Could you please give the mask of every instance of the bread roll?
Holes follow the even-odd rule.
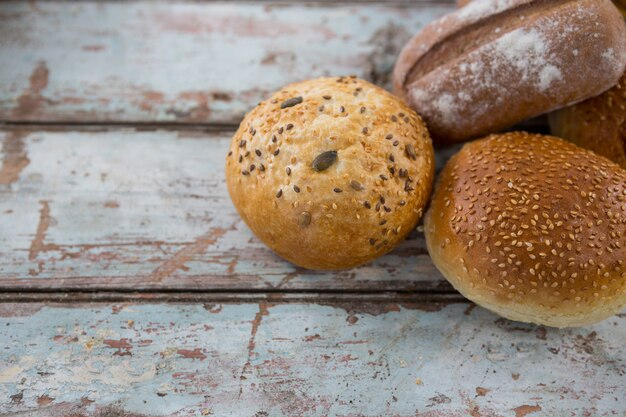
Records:
[[[257,237],[285,259],[303,267],[313,269],[342,269],[365,263],[389,251],[413,229],[421,217],[431,190],[434,173],[434,155],[430,137],[420,117],[393,95],[367,82],[350,77],[316,79],[288,85],[248,113],[233,138],[226,162],[226,178],[231,198],[240,215]]]
[[[619,164],[622,168],[626,168],[626,76],[622,76],[621,80],[615,87],[600,95],[573,106],[562,109],[552,113],[549,116],[551,130],[553,135],[566,139],[580,146],[591,150],[598,154],[606,157]]]
[[[616,84],[626,65],[626,27],[622,16],[609,0],[557,0],[551,1],[529,0],[476,0],[427,26],[404,47],[394,69],[394,88],[425,120],[435,142],[459,142],[503,129],[523,120],[597,95]]]
[[[436,266],[455,288],[472,301],[509,319],[560,327],[587,325],[606,318],[619,311],[626,303],[626,172],[607,159],[557,138],[517,132],[493,136],[467,144],[446,165],[439,178],[429,210],[425,217],[425,233],[429,252]]]

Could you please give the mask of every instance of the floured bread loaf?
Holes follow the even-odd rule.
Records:
[[[527,118],[578,102],[601,93],[616,84],[626,65],[626,27],[622,16],[610,0],[476,0],[427,26],[405,46],[394,68],[394,88],[424,119],[434,139],[443,142],[459,142],[508,127]]]

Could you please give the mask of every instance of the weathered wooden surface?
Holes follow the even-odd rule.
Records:
[[[271,91],[288,82],[322,75],[355,74],[387,87],[391,67],[403,42],[423,25],[454,7],[453,0],[223,2],[157,1],[0,2],[0,125],[0,194],[0,415],[125,417],[154,415],[201,416],[416,416],[443,417],[626,416],[626,313],[581,330],[555,330],[509,322],[464,302],[441,277],[427,255],[422,234],[417,232],[390,254],[367,266],[339,273],[306,272],[282,261],[256,240],[234,211],[224,185],[223,164],[227,143],[242,114]],[[536,121],[529,128],[542,131],[546,122]],[[438,151],[439,166],[451,153]]]
[[[0,325],[6,336],[0,343],[0,412],[13,415],[53,416],[80,415],[123,416],[134,415],[296,416],[428,416],[432,417],[491,416],[623,416],[626,411],[626,356],[623,346],[626,341],[626,315],[617,316],[595,326],[577,330],[558,330],[512,323],[467,304],[438,305],[354,304],[350,305],[262,304],[103,304],[56,306],[37,304],[0,304]]]
[[[224,159],[232,132],[164,131],[141,132],[130,129],[95,131],[31,131],[20,129],[0,132],[2,146],[0,176],[0,288],[90,289],[221,289],[236,290],[257,289],[303,290],[451,290],[435,269],[427,253],[423,233],[415,233],[390,254],[360,268],[334,273],[307,272],[280,259],[254,237],[239,217],[229,199],[224,180]]]
[[[399,2],[363,5],[358,3],[324,3],[304,4],[297,2],[265,3],[231,2],[204,2],[99,1],[95,2],[0,2],[0,120],[19,121],[167,121],[205,123],[238,123],[242,115],[271,92],[289,82],[322,76],[355,74],[383,85],[388,85],[389,74],[399,50],[408,38],[426,23],[452,9],[453,2],[403,4]]]

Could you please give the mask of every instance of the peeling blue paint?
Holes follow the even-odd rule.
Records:
[[[4,337],[0,354],[0,411],[13,412],[38,409],[37,400],[44,394],[54,399],[52,403],[76,403],[86,398],[92,401],[86,410],[114,404],[129,412],[160,415],[200,415],[208,410],[215,415],[253,415],[260,410],[272,415],[399,415],[466,416],[476,408],[482,416],[498,415],[515,416],[514,408],[524,405],[541,407],[543,415],[609,415],[626,411],[624,377],[626,370],[626,355],[622,346],[626,337],[625,315],[617,316],[590,328],[559,330],[508,322],[478,307],[464,314],[467,304],[453,304],[438,311],[428,312],[404,308],[375,315],[364,313],[348,313],[341,308],[311,304],[283,304],[267,306],[267,315],[259,315],[259,304],[226,304],[214,314],[200,305],[141,304],[122,307],[107,305],[86,305],[69,308],[44,307],[30,316],[1,318],[0,325]],[[19,392],[24,395],[18,405],[9,398]],[[116,342],[126,345],[131,349],[116,349]],[[250,342],[257,319],[254,343]],[[131,352],[122,356],[118,350]]]

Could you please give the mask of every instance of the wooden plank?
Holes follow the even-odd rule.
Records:
[[[412,416],[449,417],[474,416],[621,416],[626,412],[624,376],[626,372],[626,314],[616,316],[589,328],[561,330],[512,323],[466,303],[443,306],[405,305],[326,305],[303,303],[272,304],[264,302],[237,304],[88,304],[82,305],[0,304],[0,415],[47,416],[87,415],[114,416],[175,415],[256,416]]]
[[[289,82],[321,76],[354,74],[388,87],[390,70],[400,49],[408,38],[428,22],[454,8],[453,2],[402,2],[370,4],[349,3],[255,2],[131,1],[88,1],[80,2],[0,2],[0,120],[16,122],[35,121],[110,122],[173,121],[183,123],[237,123],[244,113],[274,90]]]
[[[224,180],[224,159],[232,132],[172,131],[138,131],[131,129],[64,131],[8,129],[0,132],[2,147],[0,173],[0,289],[108,289],[265,290],[450,291],[450,287],[434,267],[426,251],[423,233],[415,232],[393,252],[368,265],[346,271],[326,273],[302,270],[280,259],[254,237],[238,216],[229,199]]]

